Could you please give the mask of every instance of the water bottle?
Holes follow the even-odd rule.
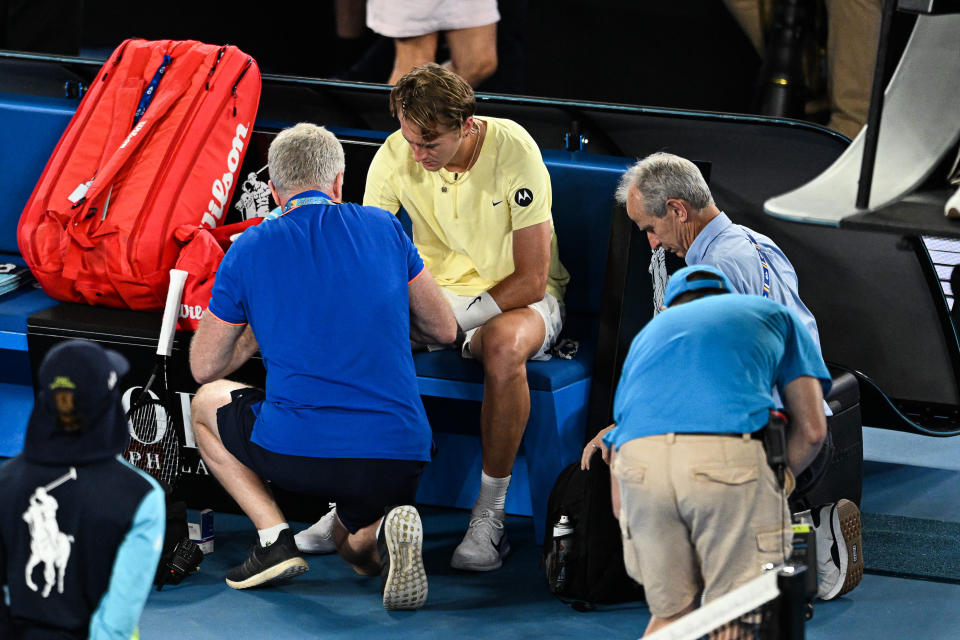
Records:
[[[567,515],[561,515],[559,519],[553,528],[554,579],[551,588],[552,592],[562,594],[565,590],[568,577],[568,564],[572,547],[574,529]]]

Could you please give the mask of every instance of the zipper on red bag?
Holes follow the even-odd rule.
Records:
[[[198,112],[197,103],[208,89],[197,93],[190,108],[191,117],[183,122],[177,131],[175,143],[169,148],[162,161],[163,171],[159,172],[152,185],[148,195],[152,197],[154,191],[161,182],[161,174],[164,179],[169,171],[169,159],[181,148],[183,141],[183,132],[192,123]],[[160,235],[161,239],[167,237],[171,214],[177,203],[185,181],[182,181],[178,187],[176,192],[171,200],[171,207],[166,213],[164,226]],[[252,59],[248,59],[247,63],[237,78],[230,94],[225,95],[217,107],[217,112],[222,111],[229,99],[235,96],[236,85],[252,63]],[[128,255],[132,255],[136,239],[142,225],[142,218],[138,218],[137,222],[131,232],[128,241]],[[210,132],[218,122],[214,117],[201,138],[206,139]],[[193,166],[201,150],[199,144],[188,166]],[[211,69],[211,73],[215,70],[223,54],[218,52],[218,57]],[[137,263],[131,262],[134,272],[138,272]],[[159,268],[160,264],[158,259],[155,269]],[[209,87],[209,79],[206,86]],[[137,277],[142,274],[136,273]],[[149,196],[145,201],[149,201]]]
[[[195,95],[188,111],[190,116],[182,121],[175,134],[174,139],[164,155],[160,163],[161,168],[157,173],[143,201],[146,203],[152,201],[154,195],[166,177],[169,170],[169,161],[179,148],[181,144],[184,132],[196,116],[197,111],[196,106],[205,91],[198,91]],[[129,259],[133,255],[139,232],[144,223],[144,216],[138,216],[128,237],[127,256],[131,269],[135,276],[143,277],[135,261]],[[213,67],[219,62],[219,55]]]
[[[237,89],[240,82],[253,65],[253,59],[248,57],[247,61],[236,77],[233,83],[230,94],[226,95],[217,108],[217,113],[222,112],[227,103],[230,99],[234,99],[234,104],[233,115],[236,116],[236,109]],[[216,126],[218,122],[217,118],[213,118],[202,135],[204,140],[208,138],[211,131]],[[169,227],[171,215],[171,211],[168,210],[163,228],[161,237],[165,237],[169,231]],[[193,156],[190,161],[190,166],[194,166],[201,149],[199,145],[195,151]],[[182,182],[178,188],[174,198],[172,200],[173,204],[177,202],[184,185]],[[224,209],[223,217],[226,217],[226,209]]]

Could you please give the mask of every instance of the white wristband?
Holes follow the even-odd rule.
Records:
[[[484,324],[491,318],[501,313],[501,309],[491,295],[487,292],[483,292],[474,298],[467,306],[458,319],[461,327],[465,332]]]

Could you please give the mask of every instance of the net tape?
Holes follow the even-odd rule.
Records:
[[[701,638],[720,638],[732,640],[738,638],[769,637],[759,632],[763,622],[768,622],[772,609],[771,605],[775,604],[780,593],[777,582],[781,567],[766,572],[755,579],[699,608],[646,638],[650,640],[695,640]]]

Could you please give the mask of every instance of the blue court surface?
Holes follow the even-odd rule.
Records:
[[[209,639],[402,637],[431,638],[635,638],[641,635],[650,614],[643,602],[603,607],[583,614],[556,600],[547,590],[529,518],[508,518],[508,531],[513,549],[502,570],[485,574],[466,574],[449,569],[448,561],[470,518],[467,511],[421,507],[426,534],[424,554],[431,590],[425,608],[412,612],[386,612],[380,604],[378,579],[358,577],[336,556],[310,556],[310,572],[279,586],[242,592],[229,589],[222,580],[227,569],[242,561],[256,534],[244,516],[217,513],[215,551],[202,563],[200,572],[177,586],[152,593],[140,622],[143,640],[180,637]],[[960,584],[867,574],[857,588],[836,601],[816,603],[813,619],[807,625],[807,638],[952,638],[960,636]],[[941,520],[960,524],[960,472],[888,463],[866,463],[863,511]],[[865,540],[864,553],[868,561],[871,550]],[[937,550],[960,555],[957,548]],[[293,523],[295,531],[305,525]]]

